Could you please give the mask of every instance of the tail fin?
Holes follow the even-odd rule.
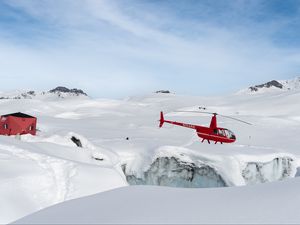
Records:
[[[164,123],[164,118],[162,110],[160,113],[160,121],[159,119],[160,122],[159,127],[161,128],[162,127]]]

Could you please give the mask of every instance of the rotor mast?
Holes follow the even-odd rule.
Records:
[[[218,114],[214,113],[211,119],[210,128],[212,129],[216,129],[217,127],[217,120],[216,115]]]

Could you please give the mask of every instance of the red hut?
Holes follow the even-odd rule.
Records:
[[[19,112],[17,113],[2,115],[0,118],[0,135],[16,135],[21,134],[19,135],[25,134],[29,134],[36,135],[36,126],[37,120],[35,117]]]

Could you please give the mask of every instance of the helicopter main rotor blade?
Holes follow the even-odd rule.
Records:
[[[249,125],[253,125],[251,123],[238,119],[228,116],[217,114],[218,115],[222,117],[228,118],[234,120],[244,123]]]
[[[174,111],[177,112],[186,112],[199,113],[208,114],[215,115],[219,115],[217,113],[207,112],[193,111]]]
[[[228,116],[223,115],[216,113],[208,112],[192,111],[175,111],[178,112],[185,112],[200,113],[205,114],[218,115],[222,117],[228,118],[234,120],[250,125],[252,125],[251,123],[238,119]]]

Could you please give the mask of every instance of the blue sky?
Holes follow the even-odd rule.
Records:
[[[47,90],[59,85],[81,88],[94,97],[108,97],[117,98],[152,92],[159,89],[168,89],[178,94],[193,95],[215,95],[231,93],[241,88],[273,79],[288,79],[300,75],[300,1],[262,0],[144,0],[45,0],[1,0],[0,5],[0,71],[3,90],[24,89]]]

